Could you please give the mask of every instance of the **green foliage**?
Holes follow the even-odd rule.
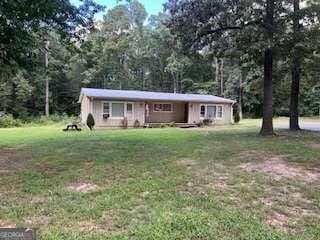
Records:
[[[61,115],[54,114],[49,116],[49,117],[44,116],[28,117],[23,120],[19,119],[20,118],[15,118],[10,114],[2,114],[4,115],[0,115],[0,128],[17,127],[23,127],[28,126],[26,127],[35,126],[47,126],[57,124],[61,125],[69,123],[77,120],[77,118],[72,116],[69,116],[65,114]]]
[[[182,80],[181,83],[181,92],[184,93],[192,92],[193,91],[193,87],[194,81],[190,78],[186,78]]]
[[[93,129],[95,125],[95,121],[93,116],[90,112],[87,117],[86,123],[90,130],[94,130]]]
[[[60,124],[66,124],[77,120],[77,118],[72,116],[69,116],[65,114],[60,115],[56,114],[54,114],[47,117],[43,115],[39,117],[31,117],[26,120],[26,124],[30,126],[35,126],[40,125],[38,126],[48,125],[46,126],[51,125],[59,123]]]
[[[8,114],[5,114],[0,116],[0,128],[18,127],[19,127],[23,125],[23,122],[20,120],[19,119],[15,119],[12,115]]]
[[[7,68],[12,67],[16,67],[16,64],[24,68],[33,58],[32,48],[39,43],[37,37],[37,32],[44,32],[48,29],[56,30],[66,39],[73,37],[80,37],[76,28],[83,27],[89,27],[92,23],[94,14],[103,9],[103,7],[90,0],[85,0],[82,5],[77,8],[67,0],[55,0],[47,1],[43,0],[35,1],[28,1],[27,3],[23,0],[9,1],[11,0],[0,1],[1,16],[0,21],[0,27],[2,35],[0,39],[1,50],[0,67],[3,63]],[[43,49],[43,42],[41,42],[41,49]]]
[[[128,127],[128,121],[127,117],[124,117],[121,121],[121,126],[123,129],[127,129]]]
[[[212,119],[206,118],[204,119],[203,119],[202,123],[203,121],[203,125],[208,126],[212,124],[213,123]]]
[[[262,67],[261,48],[264,44],[260,25],[255,23],[240,30],[202,36],[208,29],[220,26],[217,18],[202,25],[200,17],[207,20],[216,15],[226,22],[221,25],[250,22],[254,18],[260,24],[263,6],[254,5],[255,1],[241,1],[234,4],[203,0],[195,1],[177,0],[176,10],[168,3],[168,12],[150,16],[148,20],[145,8],[139,1],[125,1],[113,8],[109,9],[100,24],[92,25],[92,15],[102,7],[89,0],[87,0],[78,8],[63,0],[59,6],[55,1],[39,6],[40,12],[31,12],[36,5],[32,2],[27,6],[7,0],[0,3],[5,15],[10,19],[16,14],[19,18],[11,20],[17,24],[17,29],[11,29],[16,35],[5,35],[13,25],[9,27],[7,21],[0,22],[0,27],[4,27],[5,36],[13,41],[8,48],[4,47],[4,55],[20,63],[9,66],[6,60],[0,60],[0,107],[1,111],[28,122],[44,113],[45,97],[45,78],[49,79],[49,94],[50,114],[59,114],[78,115],[80,110],[77,102],[80,87],[147,90],[169,92],[196,93],[220,95],[220,79],[214,74],[223,72],[224,97],[242,102],[243,116],[262,116]],[[318,55],[320,51],[319,32],[314,22],[308,23],[301,47],[305,60],[302,65],[301,96],[300,110],[303,115],[319,114],[316,86],[319,82],[320,59]],[[289,24],[284,25],[277,19],[279,41],[275,45],[276,51],[274,68],[274,115],[288,115],[291,77],[289,52],[293,45]],[[48,49],[49,63],[48,68],[44,69],[44,40],[49,40],[50,44]],[[319,4],[307,4],[308,8],[300,14],[311,16]],[[287,14],[288,9],[283,9],[277,4],[277,11],[282,12],[289,22],[293,16]],[[74,26],[81,26],[81,31],[77,31],[77,36],[82,35],[81,42],[73,33]],[[223,68],[215,65],[216,58],[224,61]],[[38,21],[51,21],[44,29]],[[287,28],[288,37],[284,38],[281,29]],[[191,49],[200,51],[183,51],[191,44]],[[30,23],[35,23],[34,28],[25,28]],[[227,9],[226,14],[215,14]],[[63,13],[58,20],[56,14]],[[181,7],[181,12],[174,12]],[[195,3],[196,8],[189,7]],[[70,42],[71,37],[76,43]]]
[[[133,124],[134,128],[139,128],[140,127],[140,123],[138,119],[137,118],[134,122],[134,126]]]
[[[236,111],[234,117],[234,121],[235,123],[239,123],[240,121],[240,116],[239,111]]]

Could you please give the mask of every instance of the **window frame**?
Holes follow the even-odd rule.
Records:
[[[109,104],[109,118],[114,119],[122,119],[126,117],[128,116],[126,115],[130,115],[133,116],[134,112],[134,103],[132,102],[116,101],[102,101],[102,116],[103,118],[104,110],[104,104],[107,103]],[[124,116],[113,116],[112,113],[112,104],[115,103],[120,103],[124,105]],[[132,112],[130,113],[127,112],[127,104],[131,104],[132,106]]]
[[[104,102],[106,101],[102,102],[102,114],[104,115],[105,114],[109,114],[110,117],[111,111],[110,112],[111,107],[110,102]],[[109,108],[108,106],[108,113],[104,112],[105,108],[104,107],[105,104],[108,104]]]
[[[172,113],[173,111],[173,104],[168,102],[153,102],[152,105],[152,111],[158,113]],[[162,111],[164,110],[159,111],[155,110],[155,105],[158,104],[162,104],[162,105],[166,104],[170,105],[170,111]]]
[[[126,105],[125,107],[126,111],[125,112],[125,116],[127,114],[132,115],[134,112],[134,104],[131,102],[126,102],[125,106]],[[132,105],[131,106],[131,110],[132,111],[128,112],[128,104]]]
[[[222,109],[224,109],[223,105],[217,105],[216,116],[217,114],[216,119],[222,119],[223,117],[224,110]],[[219,107],[221,107],[221,117],[218,116],[219,112]]]
[[[214,119],[219,120],[223,119],[224,113],[224,104],[200,104],[200,118],[203,119],[208,118],[208,106],[215,106],[216,108],[215,116],[212,118],[209,119]],[[205,108],[205,113],[204,118],[201,114],[201,106],[204,106]],[[221,117],[218,117],[218,112],[219,112],[218,110],[220,106],[221,108]]]
[[[207,104],[206,111],[207,109],[206,114],[206,118],[210,118],[208,116],[208,107],[212,107],[215,108],[214,115],[212,118],[209,119],[216,119],[217,113],[217,107],[218,109],[217,105],[213,104]]]
[[[207,105],[202,104],[200,106],[200,118],[205,118],[206,116],[206,111],[207,113],[206,106]],[[202,106],[204,109],[203,116],[202,114]]]

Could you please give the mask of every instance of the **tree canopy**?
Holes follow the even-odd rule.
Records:
[[[0,2],[0,52],[0,111],[25,119],[43,114],[45,102],[45,79],[49,79],[50,87],[49,97],[51,114],[78,114],[79,108],[77,101],[81,87],[146,90],[172,92],[206,93],[218,95],[237,100],[243,116],[261,117],[263,113],[264,52],[271,46],[273,59],[272,70],[273,115],[282,115],[289,116],[293,58],[298,53],[300,66],[299,115],[314,115],[320,113],[319,92],[320,47],[319,28],[319,1],[301,1],[299,11],[294,11],[292,3],[285,1],[274,1],[272,38],[268,39],[266,34],[269,28],[266,19],[266,0],[261,1],[249,0],[244,1],[234,0],[213,1],[205,0],[169,0],[163,12],[149,17],[144,7],[138,0],[124,1],[107,11],[102,20],[95,21],[93,15],[104,8],[91,0],[85,0],[79,8],[71,5],[69,1],[51,1],[45,4],[41,1],[13,1],[5,0]],[[48,69],[44,63],[44,40],[50,40],[48,52]],[[300,24],[298,36],[293,29],[293,21],[298,18]]]

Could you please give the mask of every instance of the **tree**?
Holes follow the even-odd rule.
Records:
[[[273,47],[274,23],[274,9],[275,5],[274,0],[266,0],[266,14],[264,22],[266,27],[265,35],[267,43],[267,46],[264,51],[264,87],[263,110],[263,119],[262,126],[260,132],[261,135],[273,135],[273,120],[272,122],[273,114],[273,85],[272,78],[273,56],[272,51]]]
[[[90,130],[94,130],[93,129],[95,125],[95,121],[93,116],[90,112],[87,117],[86,123]]]
[[[0,63],[4,64],[8,67],[17,65],[24,67],[32,58],[30,50],[36,43],[36,41],[34,33],[42,29],[46,29],[50,28],[55,29],[67,39],[78,36],[75,30],[81,26],[87,26],[88,24],[92,24],[94,14],[103,9],[103,7],[93,2],[93,0],[85,0],[82,5],[78,8],[73,5],[67,0],[53,0],[49,1],[43,0],[32,0],[28,1],[20,0],[13,1],[9,0],[2,0],[0,3],[1,14],[0,15],[0,30],[1,34],[0,43]]]
[[[201,50],[209,47],[215,49],[224,44],[228,46],[237,42],[241,38],[250,37],[250,41],[241,41],[243,51],[246,51],[253,56],[259,51],[245,50],[244,48],[250,48],[255,50],[255,46],[261,50],[264,49],[264,93],[263,116],[263,122],[260,133],[263,135],[273,135],[273,129],[272,118],[273,114],[272,103],[272,50],[274,43],[273,34],[276,28],[274,21],[275,12],[277,12],[277,17],[280,18],[280,13],[282,9],[280,3],[276,5],[274,1],[267,0],[266,5],[259,1],[211,1],[203,0],[199,1],[193,0],[170,0],[166,6],[171,14],[171,18],[168,24],[171,29],[172,33],[178,37],[185,49]],[[274,10],[277,5],[277,11]]]
[[[187,67],[190,65],[190,61],[187,57],[183,56],[178,56],[178,54],[174,53],[167,59],[167,65],[165,69],[165,71],[169,72],[172,76],[173,80],[173,85],[174,93],[181,92],[181,83],[185,72]]]
[[[198,0],[169,1],[169,3],[177,2],[178,13],[173,15],[169,12],[151,16],[146,25],[146,12],[142,4],[137,1],[126,1],[109,10],[102,21],[94,23],[89,21],[91,11],[81,10],[87,23],[85,27],[80,27],[74,34],[65,29],[61,31],[54,26],[44,24],[26,31],[33,36],[26,54],[21,51],[19,55],[25,64],[17,64],[14,59],[12,65],[6,65],[0,59],[0,110],[23,120],[29,120],[42,114],[45,103],[45,74],[50,80],[50,89],[49,94],[50,112],[54,114],[79,114],[77,99],[81,87],[146,90],[170,92],[174,91],[218,95],[222,92],[224,96],[238,101],[245,117],[262,117],[264,59],[263,52],[268,45],[266,39],[266,26],[265,21],[266,1],[248,0],[224,0],[220,1]],[[309,2],[297,12],[300,22],[299,42],[295,43],[292,25],[295,15],[290,4],[284,1],[275,1],[274,22],[273,49],[273,111],[275,115],[289,116],[291,72],[294,49],[299,53],[301,74],[299,109],[301,115],[319,114],[320,51],[319,24],[319,1]],[[44,40],[50,40],[48,71],[44,67]],[[223,59],[223,91],[221,89],[221,59]],[[63,32],[67,33],[67,38],[63,37]],[[173,78],[177,79],[173,85]]]
[[[298,107],[299,103],[299,99],[300,77],[301,68],[300,64],[301,64],[299,53],[297,47],[296,47],[299,42],[300,34],[300,30],[299,15],[297,14],[299,10],[300,6],[300,0],[293,0],[293,6],[295,15],[293,19],[293,37],[295,44],[293,48],[291,69],[292,79],[291,87],[290,106],[290,130],[300,130],[299,123],[299,109]]]
[[[290,120],[289,124],[291,130],[300,130],[299,123],[299,104],[300,86],[302,70],[302,65],[305,58],[307,58],[315,52],[319,43],[318,43],[313,39],[314,37],[318,38],[319,30],[320,6],[320,2],[304,2],[306,6],[302,9],[300,9],[300,0],[293,0],[293,13],[291,14],[292,24],[292,36],[288,45],[293,46],[290,50],[290,54],[291,58],[290,60],[291,72],[291,83],[290,106]],[[315,28],[317,33],[315,35]]]

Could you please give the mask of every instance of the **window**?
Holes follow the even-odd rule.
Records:
[[[111,108],[112,112],[111,116],[114,117],[124,117],[124,103],[112,103],[112,104]]]
[[[218,113],[217,118],[222,118],[223,109],[222,106],[218,106]]]
[[[207,112],[205,116],[205,107],[206,106],[202,105],[200,111],[200,113],[201,117],[205,117],[204,116],[211,119],[222,118],[223,114],[223,106],[211,105],[207,105]]]
[[[103,114],[109,114],[110,112],[110,106],[108,102],[104,103],[103,104]]]
[[[205,117],[205,106],[203,105],[201,105],[200,110],[200,117]]]
[[[133,110],[133,106],[132,103],[127,103],[127,112],[128,114],[132,114]]]
[[[110,104],[108,102],[104,102],[103,105],[103,118],[107,119],[108,117],[109,119],[110,113]]]
[[[207,106],[207,117],[210,118],[215,118],[216,116],[216,106]]]
[[[160,104],[154,104],[154,106],[153,110],[156,112],[172,112],[172,104],[162,103],[158,103]]]

